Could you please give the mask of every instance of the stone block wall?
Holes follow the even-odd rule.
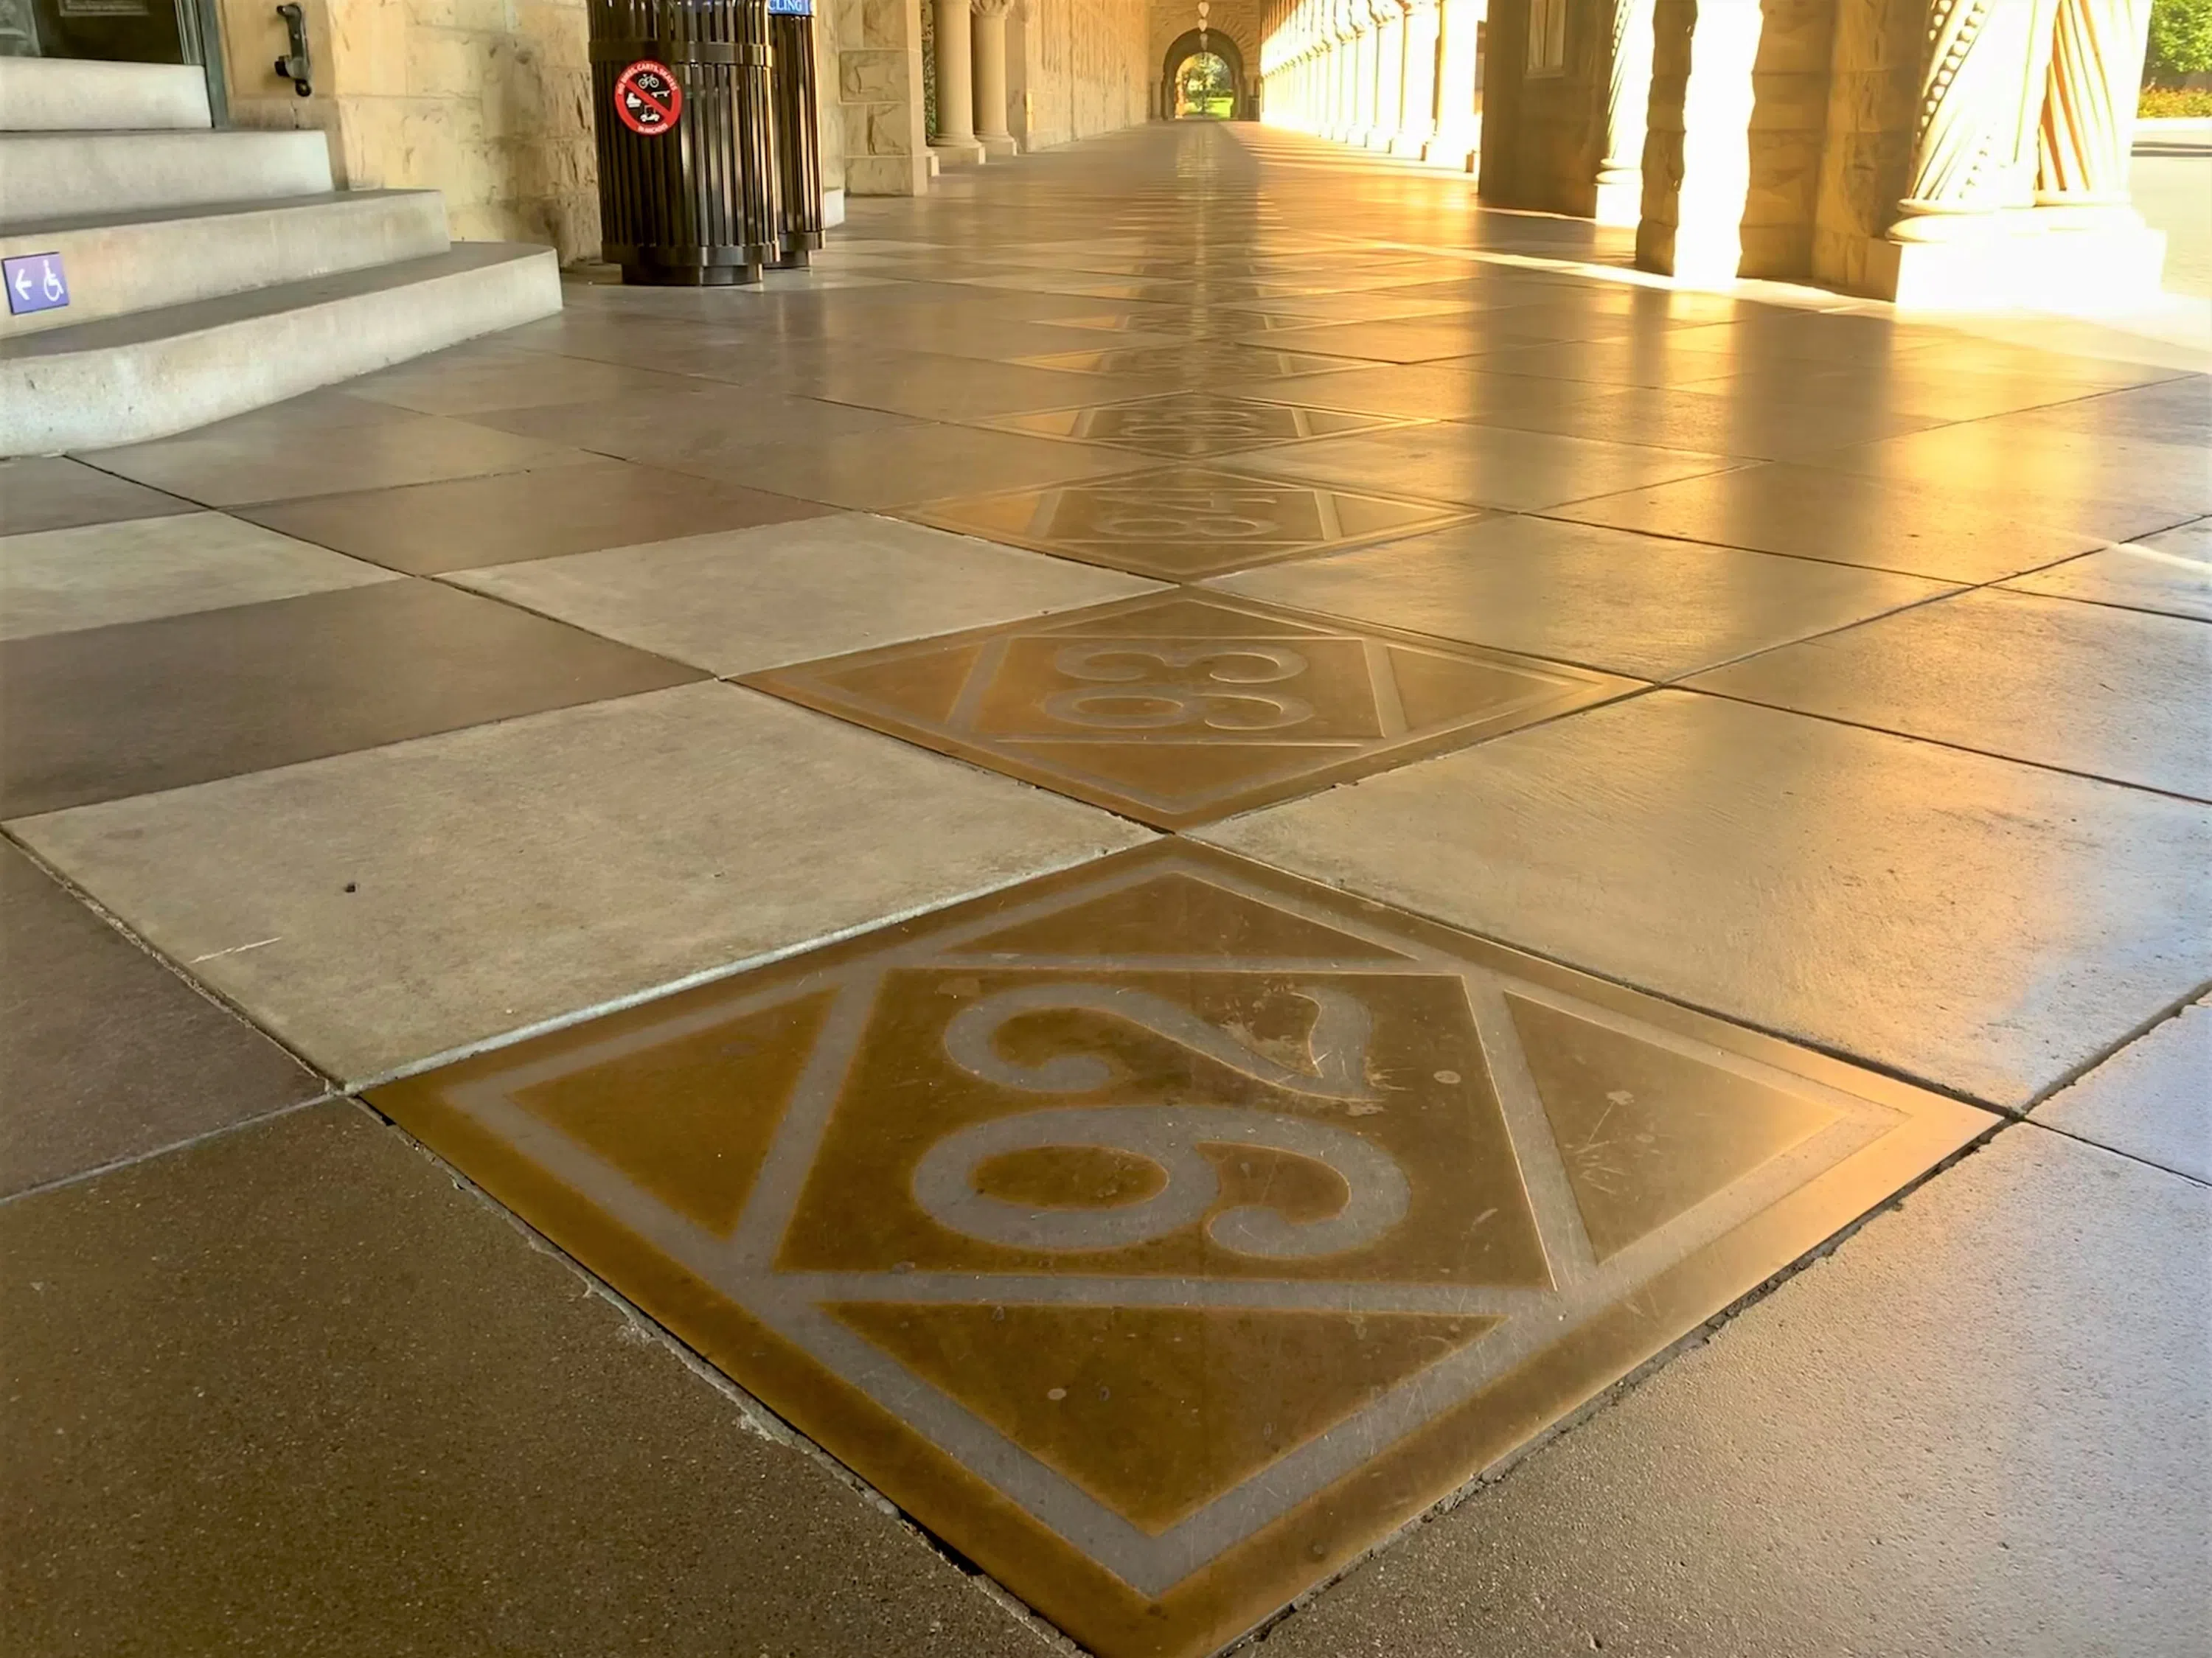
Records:
[[[1811,273],[1811,250],[1828,118],[1832,44],[1836,25],[1837,0],[1760,0],[1761,33],[1753,70],[1753,105],[1749,131],[1749,179],[1741,226],[1742,250],[1740,274],[1747,277],[1802,277]]]
[[[1928,12],[1927,0],[1850,0],[1839,9],[1835,33],[1824,154],[1818,188],[1809,270],[1816,280],[1856,293],[1893,292],[1897,250],[1886,236],[1908,186]]]
[[[1832,46],[1837,24],[1837,0],[1659,0],[1655,10],[1655,50],[1643,170],[1643,216],[1638,230],[1638,262],[1648,270],[1717,277],[1801,278],[1809,274],[1829,117]]]
[[[283,27],[258,0],[222,0],[234,120],[242,125],[319,127],[331,136],[335,173],[348,188],[434,187],[444,192],[453,234],[460,240],[522,240],[552,244],[564,258],[597,256],[599,235],[586,28],[583,0],[312,0],[308,19],[316,95],[302,101],[270,69],[283,47]]]
[[[844,187],[855,195],[914,195],[926,192],[928,180],[922,73],[921,0],[817,0],[817,28],[826,32],[836,67],[822,82],[825,117],[835,115],[835,136],[825,136],[825,148],[834,143],[840,153]]]
[[[1571,0],[1565,30],[1565,63],[1560,73],[1531,74],[1527,68],[1530,0],[1492,0],[1488,15],[1480,191],[1484,199],[1505,206],[1588,217],[1595,210],[1596,171],[1605,150],[1613,0]]]
[[[1008,18],[1009,128],[1025,149],[1048,147],[1139,123],[1147,117],[1147,89],[1155,71],[1148,58],[1148,0],[1024,0]]]

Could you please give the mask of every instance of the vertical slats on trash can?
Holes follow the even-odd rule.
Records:
[[[626,282],[684,285],[757,282],[763,266],[781,257],[766,0],[590,0],[589,20],[605,258],[622,266]],[[666,65],[681,88],[684,105],[672,130],[653,133],[633,132],[616,114],[616,87],[624,70],[643,59]]]
[[[783,264],[805,266],[811,251],[823,246],[824,225],[820,172],[812,0],[768,0],[774,62],[774,93]]]

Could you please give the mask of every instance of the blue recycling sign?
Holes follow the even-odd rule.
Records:
[[[61,255],[57,252],[8,258],[0,261],[0,276],[4,276],[9,310],[11,314],[21,314],[67,307],[70,300]]]
[[[813,0],[768,0],[768,11],[771,15],[811,16],[814,9]]]

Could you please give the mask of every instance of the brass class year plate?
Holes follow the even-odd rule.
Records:
[[[1988,1114],[1455,931],[1171,839],[377,1090],[371,1099],[950,1544],[1106,1658],[1195,1658],[1231,1640],[1991,1127]]]

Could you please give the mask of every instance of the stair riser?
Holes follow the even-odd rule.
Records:
[[[0,134],[0,226],[227,202],[244,202],[327,192],[332,189],[327,138],[320,131],[113,132],[56,134]]]
[[[556,256],[548,248],[530,257],[143,343],[55,355],[0,360],[0,457],[116,446],[161,437],[256,409],[481,335],[556,313],[562,302]]]
[[[449,246],[442,197],[435,191],[375,193],[240,212],[45,232],[0,231],[0,254],[60,252],[71,290],[68,307],[0,318],[0,339],[257,288],[435,254]]]
[[[211,125],[204,71],[198,66],[113,63],[73,59],[0,58],[0,131],[70,131],[142,130],[207,130]]]

